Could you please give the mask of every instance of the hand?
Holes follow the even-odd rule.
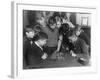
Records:
[[[70,52],[71,56],[76,57],[78,56],[71,50]]]
[[[44,60],[48,57],[47,53],[44,53],[41,58]]]

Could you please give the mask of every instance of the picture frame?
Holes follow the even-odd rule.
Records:
[[[84,73],[89,73],[96,72],[97,63],[96,58],[97,60],[96,56],[96,53],[94,45],[92,43],[94,42],[94,38],[93,37],[94,33],[93,29],[94,30],[96,26],[96,8],[90,7],[80,7],[68,5],[68,6],[51,5],[32,4],[30,3],[13,2],[12,2],[12,12],[11,10],[12,16],[12,44],[11,63],[11,76],[14,78],[19,78],[34,77],[47,76],[62,75]],[[22,35],[23,37],[23,10],[28,10],[45,11],[52,11],[65,12],[69,12],[86,13],[90,13],[91,15],[91,64],[90,66],[76,67],[72,67],[58,68],[42,69],[38,69],[24,70],[23,67],[23,39]],[[82,22],[83,26],[84,24],[88,25],[87,18],[84,18],[83,16]],[[81,24],[81,23],[80,21],[79,24]],[[94,52],[95,54],[93,54]],[[77,23],[77,20],[76,21]]]

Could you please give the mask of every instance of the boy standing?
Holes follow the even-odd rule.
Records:
[[[51,56],[53,52],[57,50],[58,42],[58,37],[59,35],[58,32],[59,34],[58,29],[56,26],[56,22],[54,18],[55,17],[50,17],[49,20],[48,24],[49,24],[47,27],[47,23],[46,25],[45,20],[42,16],[41,20],[38,20],[38,22],[41,26],[42,31],[48,35],[48,41],[46,45],[45,51],[47,52],[49,57]]]

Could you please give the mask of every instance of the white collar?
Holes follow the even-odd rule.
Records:
[[[37,42],[33,42],[40,48],[41,48],[42,51],[43,49]]]

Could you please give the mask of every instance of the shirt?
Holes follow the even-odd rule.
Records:
[[[43,49],[37,42],[34,42],[42,51]]]
[[[43,32],[45,32],[48,36],[48,40],[46,46],[51,47],[56,47],[58,44],[58,37],[59,33],[58,32],[58,28],[56,28],[53,30],[51,30],[47,27],[41,27]]]

